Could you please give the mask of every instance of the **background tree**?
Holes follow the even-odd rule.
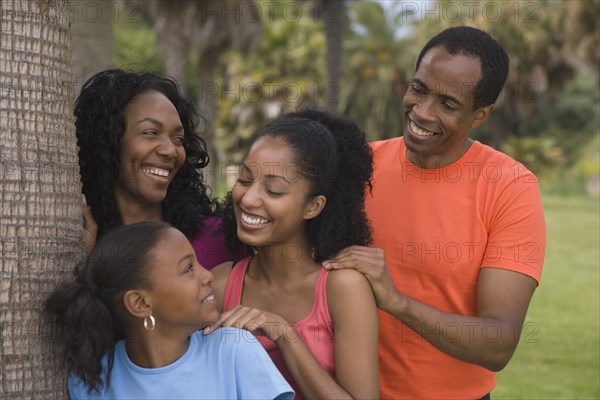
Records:
[[[292,15],[283,11],[296,8],[295,2],[288,0],[279,1],[280,6],[269,9],[269,3],[260,3],[263,20],[263,36],[259,46],[250,56],[245,56],[235,51],[230,51],[223,57],[221,65],[223,90],[219,103],[219,118],[217,122],[217,147],[224,151],[229,162],[235,163],[240,161],[250,142],[253,134],[262,128],[267,122],[285,112],[306,106],[318,106],[323,107],[325,82],[325,37],[322,27],[313,18],[311,12],[312,4],[304,2],[297,5],[300,9]]]
[[[71,20],[72,44],[72,71],[76,86],[80,87],[94,73],[105,69],[114,67],[115,54],[113,28],[113,21],[118,15],[119,9],[114,7],[118,4],[111,0],[94,0],[74,1],[70,0],[67,5]]]
[[[348,2],[343,0],[313,0],[312,13],[314,19],[318,22],[322,22],[326,40],[325,59],[326,80],[324,91],[324,107],[326,110],[334,113],[339,111],[339,105],[341,97],[344,47],[343,49],[348,23]]]
[[[564,21],[564,31],[567,37],[565,43],[566,51],[576,60],[580,60],[588,65],[590,68],[597,69],[600,64],[600,17],[600,0],[578,0],[563,4],[561,15],[565,16]]]
[[[21,398],[58,399],[66,397],[65,372],[57,363],[58,355],[53,348],[53,328],[42,318],[42,303],[58,281],[63,279],[83,252],[80,187],[76,145],[72,117],[73,89],[70,65],[71,45],[68,8],[65,1],[31,1],[3,0],[0,4],[0,138],[0,393],[2,398],[11,399]]]
[[[349,10],[351,25],[345,44],[345,66],[341,108],[342,112],[355,120],[366,132],[370,140],[379,140],[402,135],[402,100],[406,87],[406,82],[412,74],[414,63],[418,49],[413,46],[411,39],[398,37],[397,27],[401,26],[404,13],[396,8],[388,6],[387,10],[378,2],[353,2]]]

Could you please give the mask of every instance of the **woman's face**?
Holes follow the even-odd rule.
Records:
[[[301,246],[305,241],[305,225],[307,219],[314,218],[320,210],[320,200],[308,198],[310,187],[309,183],[297,170],[293,154],[285,141],[279,137],[264,137],[257,140],[252,146],[241,166],[239,178],[232,191],[232,196],[237,226],[237,233],[240,240],[249,245],[257,247],[281,243],[296,243]]]
[[[216,308],[216,301],[212,286],[213,274],[202,267],[197,260],[194,250],[187,238],[175,228],[170,228],[151,253],[150,279],[153,287],[147,291],[147,301],[156,320],[156,329],[168,335],[178,330],[186,334],[202,328],[218,319],[219,314]]]
[[[115,183],[115,195],[117,199],[117,204],[126,205],[133,203],[144,205],[151,205],[160,204],[166,196],[168,187],[183,164],[186,157],[183,145],[184,131],[178,114],[174,106],[167,97],[157,91],[146,91],[133,98],[125,107],[126,129],[121,140],[120,165],[119,175]]]

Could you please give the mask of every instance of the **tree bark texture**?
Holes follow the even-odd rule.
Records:
[[[74,263],[84,254],[79,173],[72,112],[73,106],[73,82],[70,66],[71,42],[67,2],[60,0],[1,0],[0,5],[0,289],[0,398],[12,399],[23,398],[58,399],[66,397],[66,373],[59,365],[54,328],[46,322],[42,310],[44,300],[57,283],[69,275]]]

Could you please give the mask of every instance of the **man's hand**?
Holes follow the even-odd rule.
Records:
[[[372,288],[378,308],[388,312],[392,304],[402,297],[395,287],[390,275],[386,261],[384,252],[382,249],[353,245],[342,250],[333,258],[322,262],[323,266],[329,270],[343,269],[345,268],[354,269],[363,274],[368,280]]]

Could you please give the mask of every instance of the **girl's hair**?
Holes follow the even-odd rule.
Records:
[[[264,137],[281,137],[289,146],[294,156],[294,164],[300,175],[310,183],[309,199],[322,194],[327,198],[325,207],[318,216],[307,221],[307,235],[314,254],[315,261],[321,262],[349,245],[366,245],[372,243],[371,232],[364,208],[365,190],[371,188],[372,168],[372,152],[366,140],[365,135],[353,121],[324,112],[313,110],[305,110],[286,114],[267,125],[254,141]],[[236,241],[236,221],[233,212],[231,192],[225,200],[223,224],[229,244]]]
[[[125,107],[135,96],[148,91],[155,91],[163,94],[170,100],[176,109],[184,129],[184,147],[186,154],[186,160],[169,186],[162,208],[165,219],[190,238],[201,229],[203,217],[213,214],[213,204],[209,198],[206,186],[202,183],[203,177],[200,169],[208,165],[209,159],[204,140],[195,133],[200,117],[195,111],[192,103],[180,95],[177,83],[173,79],[151,72],[127,72],[116,68],[100,72],[93,76],[83,85],[74,109],[76,132],[79,148],[79,161],[83,190],[98,227],[99,236],[109,229],[121,224],[115,200],[113,185],[119,174],[121,140],[126,129]]]
[[[58,326],[66,364],[70,373],[74,373],[87,386],[90,393],[94,390],[98,392],[104,385],[109,386],[116,342],[125,337],[125,325],[129,317],[122,301],[123,294],[130,289],[151,289],[150,272],[148,266],[152,250],[171,226],[163,222],[142,222],[115,228],[101,237],[86,262],[75,269],[75,280],[65,283],[51,294],[45,303],[45,309],[50,317]],[[107,356],[105,380],[102,379],[102,357]]]

